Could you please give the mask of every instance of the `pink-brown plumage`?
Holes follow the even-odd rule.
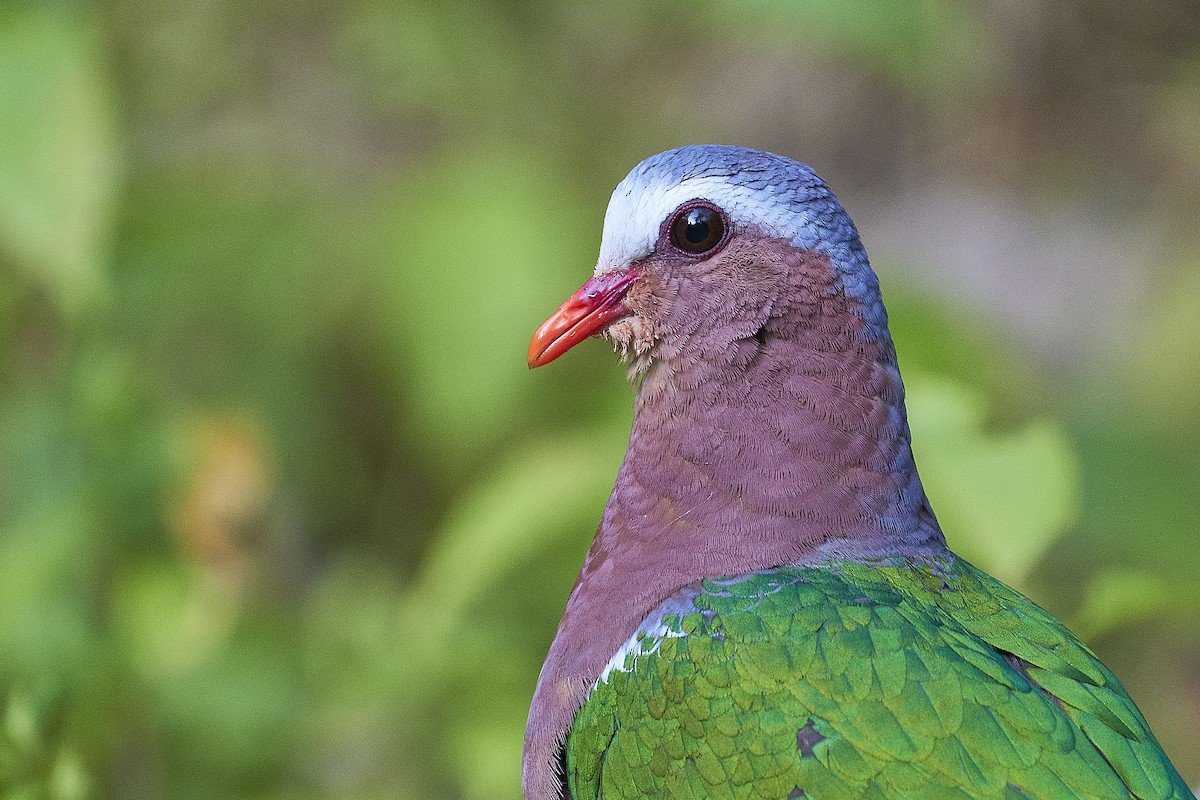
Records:
[[[525,761],[527,796],[550,797],[555,753],[588,689],[610,659],[652,609],[681,588],[705,577],[741,574],[810,558],[819,550],[860,553],[944,548],[942,536],[924,498],[912,459],[895,352],[885,328],[869,325],[857,301],[839,288],[841,279],[827,256],[743,229],[716,255],[702,263],[658,253],[637,266],[643,276],[622,301],[641,325],[618,328],[619,345],[641,351],[641,380],[628,452],[539,678],[527,731]],[[628,337],[649,332],[653,340],[634,343]]]

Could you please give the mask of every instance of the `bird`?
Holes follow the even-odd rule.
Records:
[[[618,184],[607,207],[595,274],[535,331],[527,354],[530,368],[547,365],[590,336],[606,338],[627,362],[637,390],[629,447],[536,683],[524,740],[521,782],[526,800],[619,800],[623,798],[743,798],[747,800],[925,799],[1192,798],[1189,790],[1118,679],[1053,615],[950,551],[914,464],[900,372],[876,275],[849,214],[811,167],[786,157],[743,147],[696,144],[645,158]]]

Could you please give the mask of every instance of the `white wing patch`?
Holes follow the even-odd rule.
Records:
[[[607,663],[593,687],[601,682],[607,683],[613,671],[626,672],[632,671],[637,655],[647,655],[657,652],[663,641],[668,638],[682,638],[688,634],[667,627],[663,620],[668,616],[680,618],[696,611],[694,600],[700,593],[699,585],[682,589],[650,612],[634,633],[617,651]],[[632,655],[634,659],[627,658]]]

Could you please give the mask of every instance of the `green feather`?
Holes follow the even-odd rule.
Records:
[[[784,800],[1003,798],[1010,800],[1073,798],[1192,798],[1119,682],[1061,623],[1016,592],[953,556],[942,558],[784,568],[733,579],[705,581],[692,614],[663,620],[671,636],[643,639],[621,669],[596,684],[575,719],[565,747],[568,784],[573,800],[637,798],[730,798]]]

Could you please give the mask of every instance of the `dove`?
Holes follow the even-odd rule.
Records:
[[[653,798],[745,798],[749,800],[895,798],[1192,798],[1119,680],[1058,619],[950,551],[914,464],[901,377],[877,279],[852,220],[826,185],[808,166],[782,156],[739,147],[708,145],[673,149],[640,162],[612,192],[594,275],[535,332],[527,355],[530,368],[547,365],[590,336],[606,338],[627,360],[637,391],[629,447],[536,684],[525,736],[522,779],[526,800]]]

